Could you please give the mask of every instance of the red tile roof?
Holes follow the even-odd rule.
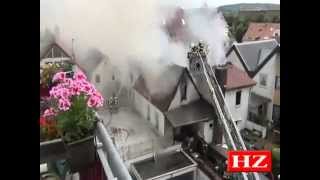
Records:
[[[227,78],[226,83],[224,86],[227,91],[230,90],[242,88],[248,87],[256,85],[256,82],[248,76],[248,74],[235,66],[231,64],[228,64],[227,74]]]
[[[263,40],[266,36],[268,39],[272,39],[275,38],[275,33],[278,33],[279,37],[280,35],[280,23],[250,23],[248,28],[244,36],[243,37],[242,41],[246,41]]]

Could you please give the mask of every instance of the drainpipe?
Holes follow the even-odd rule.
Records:
[[[103,144],[103,148],[107,155],[107,160],[110,167],[115,177],[119,180],[132,180],[132,178],[129,173],[127,168],[124,163],[114,145],[109,134],[108,133],[104,125],[100,120],[97,124],[97,134],[99,139],[102,143]]]

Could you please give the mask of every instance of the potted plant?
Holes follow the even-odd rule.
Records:
[[[65,153],[65,147],[58,133],[57,126],[57,122],[54,118],[53,120],[53,115],[52,111],[49,109],[44,112],[43,116],[40,116],[39,122],[40,124],[40,162],[46,162],[48,161],[60,159],[64,157]]]
[[[54,115],[57,122],[57,129],[62,138],[62,139],[65,144],[67,152],[67,160],[70,166],[72,172],[77,172],[94,162],[95,158],[94,133],[96,125],[95,109],[103,106],[103,98],[99,92],[95,88],[92,84],[88,82],[86,77],[81,71],[74,73],[73,77],[68,77],[66,72],[59,72],[53,76],[53,81],[57,84],[50,90],[50,98],[53,103],[50,110]]]

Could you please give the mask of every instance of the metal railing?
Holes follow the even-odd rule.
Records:
[[[101,120],[97,124],[97,142],[98,140],[97,147],[97,151],[105,171],[106,176],[107,174],[108,179],[115,180],[115,179],[122,180],[132,180],[132,178],[124,162],[121,158],[107,130]]]

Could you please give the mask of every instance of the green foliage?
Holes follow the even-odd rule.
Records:
[[[272,151],[272,163],[273,161],[272,170],[273,174],[277,175],[280,174],[280,148],[273,148]]]
[[[242,42],[242,38],[246,32],[248,28],[250,22],[269,22],[280,23],[280,16],[267,17],[263,14],[260,14],[256,16],[241,16],[229,14],[224,14],[225,19],[229,27],[229,32],[232,33],[228,36],[235,38],[237,42]]]
[[[232,16],[226,16],[225,18],[229,27],[229,32],[232,34],[229,36],[234,36],[237,42],[241,42],[242,40],[242,38],[246,31],[248,27],[249,22],[247,18],[241,18],[234,16],[230,15]]]
[[[55,63],[51,63],[53,64],[49,64],[43,65],[45,66],[41,69],[43,70],[40,76],[41,78],[40,80],[42,85],[46,87],[50,87],[52,84],[52,79],[55,74],[60,70],[60,65],[59,65]]]
[[[265,16],[262,14],[261,14],[257,16],[255,21],[258,22],[265,22]]]
[[[86,104],[86,99],[84,95],[79,95],[81,96],[74,96],[72,100],[72,104],[69,110],[64,112],[59,113],[56,117],[58,124],[58,128],[63,137],[63,138],[67,143],[70,142],[76,141],[86,137],[92,135],[95,123],[95,114],[93,110],[89,108]]]

